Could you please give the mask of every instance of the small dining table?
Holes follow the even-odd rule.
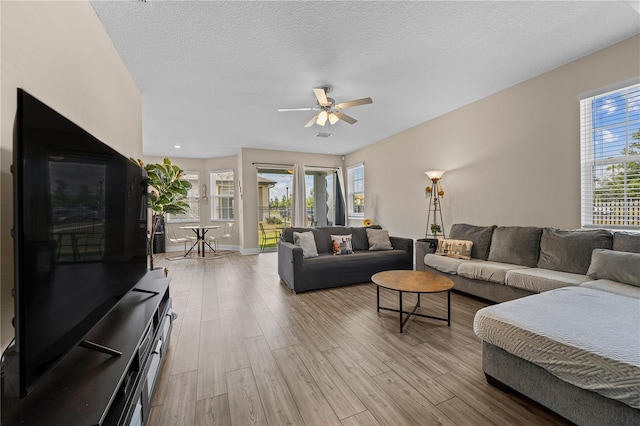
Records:
[[[218,225],[187,225],[178,227],[181,229],[191,229],[196,235],[196,239],[190,249],[186,252],[184,256],[187,257],[195,247],[197,247],[198,255],[204,258],[205,254],[205,245],[208,246],[215,254],[215,249],[208,243],[206,242],[205,237],[208,231],[212,229],[218,229],[221,227]]]

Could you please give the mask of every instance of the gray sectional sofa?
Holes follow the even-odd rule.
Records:
[[[413,269],[413,239],[389,236],[393,250],[370,251],[366,228],[362,227],[336,227],[300,228],[284,228],[277,248],[278,254],[278,272],[281,279],[296,293],[312,290],[335,287],[345,285],[369,282],[373,274],[386,270],[397,269]],[[304,258],[302,248],[294,244],[293,232],[313,232],[318,253],[318,257]],[[331,241],[331,235],[347,235],[352,234],[353,254],[333,256]],[[372,226],[371,229],[381,229],[381,226]]]
[[[566,286],[582,286],[617,292],[640,294],[640,288],[626,285],[621,286],[613,280],[596,279],[588,274],[594,249],[640,253],[640,235],[599,229],[587,230],[563,230],[552,228],[506,226],[477,226],[465,224],[454,224],[448,238],[473,241],[471,260],[465,260],[432,254],[426,254],[423,260],[425,270],[450,277],[455,283],[455,290],[463,292],[496,302],[502,302]]]
[[[514,390],[540,403],[578,425],[640,425],[640,271],[640,234],[594,230],[561,230],[552,228],[479,226],[456,224],[451,228],[450,238],[474,241],[470,260],[464,260],[429,254],[424,256],[425,269],[451,277],[455,283],[454,289],[500,303],[477,311],[474,322],[474,331],[483,341],[483,370],[489,383],[505,390]]]

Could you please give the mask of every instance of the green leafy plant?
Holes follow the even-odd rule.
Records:
[[[431,232],[435,235],[441,232],[441,227],[440,225],[436,223],[432,223],[430,226]]]
[[[267,224],[274,224],[279,225],[283,223],[281,219],[277,217],[272,217],[270,216],[265,219],[265,220]]]
[[[147,195],[148,208],[152,210],[153,214],[152,218],[151,229],[147,231],[147,248],[150,261],[150,268],[153,269],[153,243],[157,226],[167,213],[172,214],[183,214],[188,210],[189,204],[184,201],[192,184],[183,178],[185,172],[178,166],[172,163],[166,156],[161,164],[145,164],[140,160],[130,159],[146,170],[148,175],[148,197]]]

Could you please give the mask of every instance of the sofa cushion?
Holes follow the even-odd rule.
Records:
[[[598,249],[594,249],[592,255],[592,261],[587,273],[589,277],[595,280],[602,279],[606,279],[640,287],[640,253],[632,253]]]
[[[500,284],[505,284],[506,275],[508,271],[518,269],[526,269],[526,266],[517,265],[505,263],[501,263],[489,261],[479,261],[477,262],[467,262],[459,265],[457,271],[458,275],[468,278],[478,280],[482,280]]]
[[[294,244],[302,248],[303,252],[303,258],[309,258],[318,256],[318,252],[316,246],[315,239],[313,233],[309,231],[309,232],[293,232]]]
[[[366,228],[367,235],[369,244],[369,250],[372,251],[389,250],[393,250],[393,247],[391,243],[389,238],[389,234],[387,230]]]
[[[466,260],[453,258],[444,256],[440,256],[435,254],[430,253],[425,255],[424,260],[425,265],[430,267],[436,270],[441,272],[456,275],[459,266],[464,263],[473,261]]]
[[[294,244],[294,240],[293,233],[296,232],[301,232],[299,233],[311,231],[311,228],[304,228],[290,227],[286,227],[288,228],[284,228],[281,234],[281,241],[283,241]]]
[[[450,239],[469,240],[473,242],[471,257],[476,259],[487,260],[493,231],[496,227],[495,225],[489,226],[477,226],[466,224],[454,224],[451,228],[449,235]]]
[[[612,234],[606,230],[562,230],[551,228],[544,228],[542,234],[540,245],[540,254],[537,267],[540,268],[585,275],[591,262],[591,255],[593,250],[598,248],[607,249],[612,249]]]
[[[543,229],[536,227],[528,227],[510,226],[508,227],[498,227],[493,231],[488,259],[490,261],[527,266],[530,267],[536,267],[540,245],[540,240]]]
[[[599,279],[601,280],[589,281],[584,283],[579,286],[583,287],[590,288],[617,294],[636,298],[640,298],[640,287],[625,284],[615,281],[608,280],[604,279]]]
[[[471,257],[471,251],[473,246],[473,242],[468,240],[459,240],[439,238],[435,254],[445,256],[461,259],[469,260]]]
[[[382,229],[381,225],[373,225],[369,227],[352,227],[350,228],[352,235],[352,243],[354,251],[361,250],[369,250],[369,244],[366,229]]]
[[[636,253],[640,253],[640,233],[615,232],[613,235],[613,244],[612,249],[615,251],[619,251]]]
[[[525,269],[511,270],[507,272],[505,281],[507,285],[539,293],[557,288],[571,286],[577,286],[592,279],[584,275],[538,268],[527,268]]]
[[[326,227],[308,228],[313,232],[319,254],[325,254],[323,253],[333,254],[333,246],[332,242],[331,235],[346,235],[351,234],[351,230],[347,227],[335,226],[328,226]]]

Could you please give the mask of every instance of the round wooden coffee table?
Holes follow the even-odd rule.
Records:
[[[377,286],[377,309],[378,313],[382,309],[399,313],[400,333],[403,333],[403,327],[412,315],[446,321],[450,327],[450,291],[454,286],[453,281],[446,277],[429,272],[406,270],[390,270],[374,274],[371,279]],[[447,318],[443,318],[415,313],[416,309],[420,306],[420,295],[423,293],[434,293],[447,291]],[[380,287],[382,287],[399,292],[399,309],[394,309],[380,306]],[[417,293],[417,303],[410,312],[403,311],[403,305],[402,296],[404,292]],[[403,314],[408,314],[404,319]]]

